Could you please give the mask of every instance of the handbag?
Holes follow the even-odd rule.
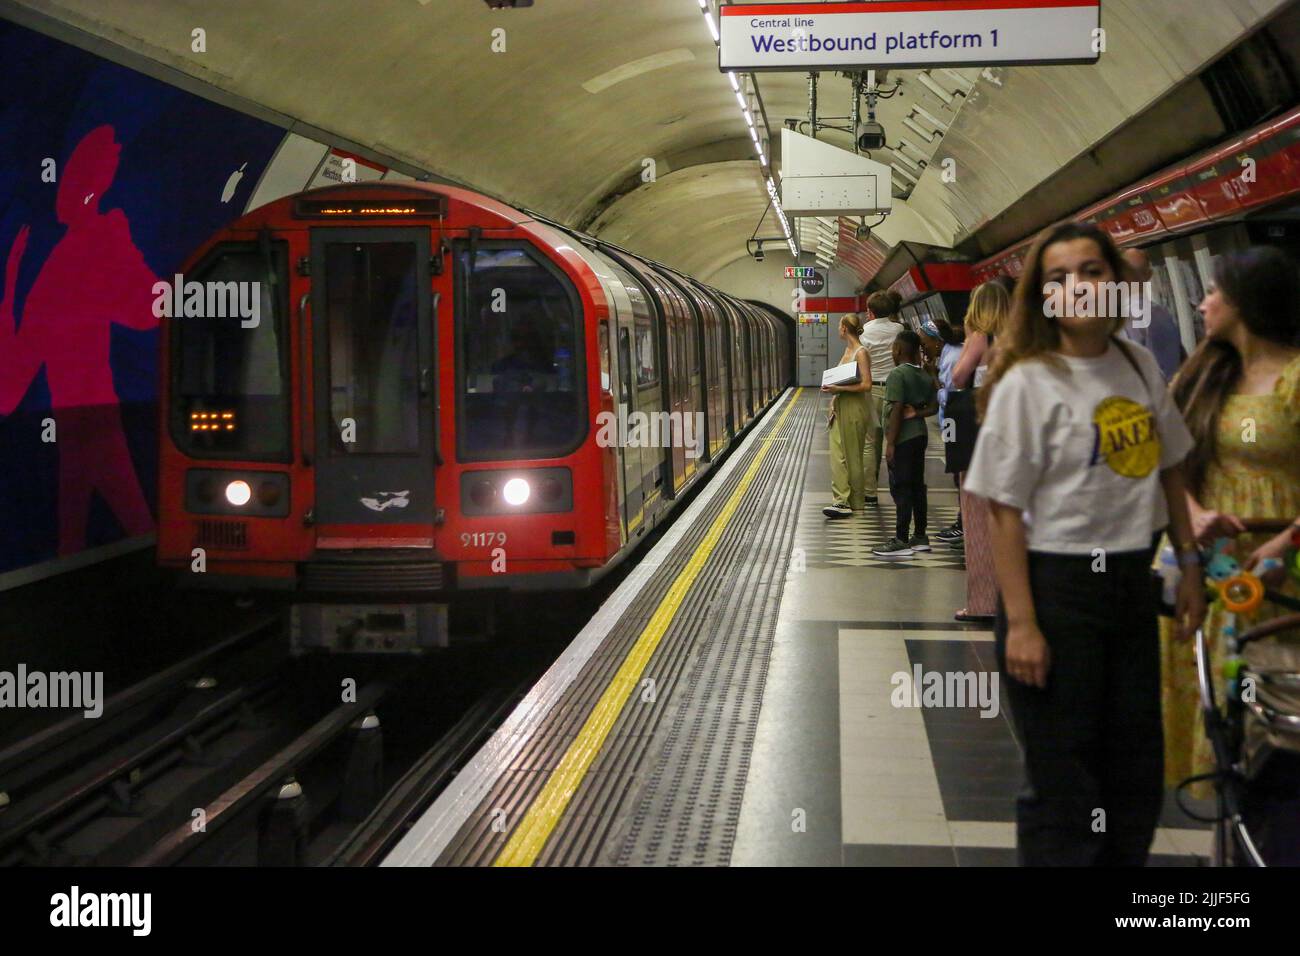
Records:
[[[972,457],[979,426],[976,408],[976,389],[968,388],[957,390],[949,390],[944,411],[945,417],[953,423],[954,440],[945,444],[946,472],[952,474],[963,472],[968,469]]]

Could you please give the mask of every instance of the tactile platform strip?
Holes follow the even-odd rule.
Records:
[[[620,865],[725,865],[729,859],[739,818],[780,599],[791,552],[807,458],[817,416],[802,409],[786,425],[779,437],[789,445],[765,461],[744,519],[708,583],[708,605],[695,609],[694,620],[682,623],[694,631],[678,643],[690,646],[685,679],[675,681],[669,708],[646,753],[644,779],[620,840],[610,840],[606,853]]]
[[[744,476],[743,460],[709,505],[623,615],[622,619],[568,690],[565,701],[550,712],[509,770],[497,781],[476,812],[439,857],[439,865],[485,865],[494,860],[564,754],[656,608],[701,543],[711,524]],[[597,763],[592,765],[537,863],[594,863],[630,787],[636,782],[634,766],[644,758],[647,736],[670,701],[672,678],[657,679],[657,707],[639,706],[639,696],[625,707]],[[648,673],[666,675],[681,667],[671,663],[675,657],[683,659],[690,643],[680,639],[680,632],[702,593],[712,593],[711,581],[729,552],[728,544],[752,519],[752,502],[746,502],[733,518],[719,546],[648,665]],[[780,437],[760,432],[757,439],[782,441],[792,427],[809,415],[815,403],[797,394],[789,400],[799,403],[782,428]],[[751,489],[760,489],[777,456],[771,451]],[[806,452],[796,454],[801,469]],[[611,761],[623,769],[610,773]],[[773,423],[760,426],[770,434]]]

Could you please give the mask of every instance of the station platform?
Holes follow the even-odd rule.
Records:
[[[996,670],[992,631],[954,622],[952,613],[966,602],[962,552],[935,542],[933,552],[906,559],[878,559],[870,550],[891,537],[894,511],[884,483],[879,506],[845,520],[829,521],[820,512],[830,501],[825,397],[813,389],[791,389],[777,401],[488,742],[394,848],[383,865],[805,865],[1014,866],[1014,797],[1021,784],[1020,756],[1004,694],[985,708],[896,706],[896,675],[935,671],[992,675]],[[1169,799],[1150,863],[1195,866],[1211,853],[1211,831],[1182,814]],[[927,467],[930,536],[956,519],[958,495],[943,470],[942,445],[933,439]]]

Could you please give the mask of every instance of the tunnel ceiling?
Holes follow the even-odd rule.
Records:
[[[495,11],[474,0],[159,0],[16,0],[21,5],[295,120],[598,234],[704,278],[741,256],[766,202],[761,173],[730,86],[716,67],[716,51],[695,0],[538,0],[533,8]],[[1287,0],[1233,0],[1229,4],[1177,0],[1105,0],[1108,53],[1097,66],[1024,67],[960,72],[974,87],[948,107],[904,70],[885,74],[886,89],[901,79],[899,94],[879,107],[891,144],[899,137],[902,118],[917,104],[951,125],[946,135],[925,146],[933,160],[912,190],[876,235],[890,243],[909,240],[947,246],[962,241],[1221,54]],[[758,83],[775,141],[784,118],[807,116],[808,84],[804,74],[761,74]],[[820,113],[847,114],[849,81],[825,74],[820,86]],[[1150,133],[1169,140],[1171,155],[1190,148],[1173,124]],[[206,53],[191,52],[191,30],[206,30]],[[942,182],[939,160],[955,160],[956,182]],[[505,52],[494,52],[492,30],[505,28]],[[655,160],[653,181],[642,181],[646,158]],[[831,132],[827,138],[848,145],[849,137]],[[770,220],[764,234],[780,232]]]

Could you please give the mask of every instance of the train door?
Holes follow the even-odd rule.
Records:
[[[434,514],[435,411],[431,337],[434,323],[429,269],[430,243],[428,230],[395,228],[351,229],[313,229],[311,236],[312,314],[315,407],[315,516],[320,546],[332,538],[356,542],[378,538],[416,537],[431,545]],[[382,536],[365,529],[385,525]]]
[[[667,380],[669,384],[669,417],[665,426],[668,430],[667,436],[661,433],[661,439],[666,438],[670,451],[672,475],[672,485],[674,493],[681,489],[687,476],[685,452],[681,438],[680,425],[690,413],[690,403],[686,388],[687,374],[684,343],[687,332],[686,323],[681,304],[672,291],[666,291],[665,302],[670,316],[667,324],[668,338],[668,361]]]

